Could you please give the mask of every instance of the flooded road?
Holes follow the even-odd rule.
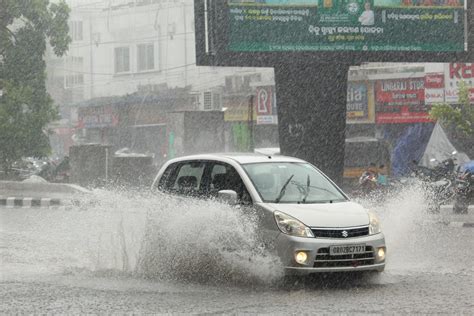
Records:
[[[251,217],[244,217],[236,210],[211,202],[179,200],[162,197],[146,197],[130,193],[96,192],[98,203],[78,207],[63,207],[55,209],[0,209],[1,263],[0,310],[4,313],[168,313],[216,314],[264,313],[271,314],[327,314],[331,313],[410,314],[414,313],[471,314],[474,307],[474,229],[448,226],[426,222],[422,208],[423,202],[416,193],[389,200],[375,208],[381,217],[389,251],[386,271],[380,275],[348,276],[322,275],[284,283],[280,281],[281,273],[277,258],[273,258],[259,248],[255,235],[257,229]]]

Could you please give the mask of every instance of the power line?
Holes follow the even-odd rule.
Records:
[[[83,74],[92,75],[105,75],[110,76],[123,75],[125,76],[129,74],[132,75],[139,75],[143,73],[103,73],[91,72],[77,71],[75,70],[58,67],[51,66],[51,68],[59,70],[67,71],[67,72]],[[196,63],[189,63],[191,64],[179,65],[181,66],[172,67],[164,69],[158,69],[156,70],[157,72],[173,70],[177,69],[186,68],[186,67],[196,65]]]
[[[171,5],[166,6],[162,3],[155,3],[146,5],[124,6],[97,6],[102,3],[103,5],[104,1],[97,1],[97,2],[86,4],[81,4],[70,6],[71,10],[74,11],[75,9],[79,10],[98,11],[105,12],[109,11],[113,11],[117,12],[117,11],[125,9],[138,8],[144,8],[148,6],[159,6],[159,9],[169,9],[187,7],[192,7],[195,5],[192,3],[186,5],[184,1],[177,5]]]
[[[72,44],[70,48],[71,49],[81,48],[106,44],[125,43],[123,44],[138,42],[144,40],[155,40],[152,42],[156,42],[160,39],[165,39],[169,38],[170,34],[165,34],[167,35],[148,36],[150,37],[135,38],[128,40],[113,41],[101,42],[97,44],[93,43],[91,43],[76,45]],[[173,37],[178,36],[183,36],[187,35],[194,34],[194,32],[184,32],[186,33],[181,33],[173,34]]]

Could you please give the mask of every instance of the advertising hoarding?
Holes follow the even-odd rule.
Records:
[[[429,73],[431,74],[426,74],[425,79],[425,104],[432,104],[443,103],[445,98],[444,97],[444,73]]]
[[[278,123],[276,108],[276,99],[273,86],[261,86],[256,88],[256,96],[254,100],[257,117],[256,119],[257,125],[273,125]]]
[[[253,113],[249,113],[249,107],[247,99],[245,102],[235,102],[226,104],[225,107],[227,108],[224,113],[224,121],[227,122],[234,122],[253,121],[256,119],[256,115],[255,110]]]
[[[465,21],[465,11],[464,0],[417,1],[409,0],[263,0],[248,1],[228,0],[229,37],[227,50],[233,52],[324,51],[374,51],[464,52],[467,39],[467,25]]]
[[[376,123],[380,124],[391,123],[406,123],[429,122],[431,121],[428,114],[429,109],[425,104],[425,90],[424,88],[425,78],[410,78],[408,79],[394,79],[377,81],[375,85],[376,101]]]
[[[109,105],[110,106],[101,106],[78,108],[78,128],[96,128],[113,127],[117,126],[119,121],[118,114],[115,112],[114,107]]]
[[[347,123],[374,123],[374,110],[373,89],[373,85],[368,83],[362,82],[348,82],[347,99],[347,108],[346,119]]]
[[[446,102],[452,104],[457,104],[459,101],[458,94],[459,86],[461,81],[465,82],[470,88],[470,97],[471,103],[474,103],[474,63],[451,63],[445,65],[445,90]]]

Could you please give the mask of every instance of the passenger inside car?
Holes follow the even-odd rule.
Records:
[[[224,190],[232,190],[237,193],[238,199],[241,204],[247,205],[251,204],[251,198],[242,181],[239,174],[231,166],[215,165],[213,169],[218,169],[219,171],[223,171],[223,173],[217,173],[212,176],[211,187],[211,196],[216,197],[218,192]]]
[[[178,189],[179,193],[184,194],[188,194],[197,189],[197,178],[194,176],[183,176],[177,179]]]

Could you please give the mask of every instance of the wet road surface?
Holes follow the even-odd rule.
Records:
[[[249,258],[250,264],[241,270],[243,262],[233,265],[224,273],[212,266],[202,269],[201,257],[206,250],[196,253],[182,252],[174,239],[165,240],[165,247],[173,256],[169,264],[180,264],[180,260],[197,261],[196,274],[209,272],[210,278],[202,278],[192,273],[184,275],[159,274],[151,276],[136,273],[143,234],[149,218],[145,216],[156,202],[137,203],[113,196],[107,205],[94,209],[0,209],[1,262],[0,309],[4,314],[73,313],[100,313],[255,314],[458,314],[472,315],[474,309],[474,229],[423,223],[423,215],[412,210],[420,206],[416,202],[395,203],[380,210],[389,251],[386,271],[380,275],[345,276],[335,275],[323,275],[282,282],[270,273],[263,278],[255,277],[269,267],[267,262]],[[160,231],[178,231],[183,221],[180,217],[177,223],[161,226]],[[217,236],[210,235],[199,241],[205,247]],[[213,208],[202,204],[196,207],[200,210]],[[236,224],[228,219],[221,226]],[[204,232],[216,233],[214,228]],[[216,215],[210,214],[207,222]],[[193,218],[191,222],[197,223],[198,218]]]

